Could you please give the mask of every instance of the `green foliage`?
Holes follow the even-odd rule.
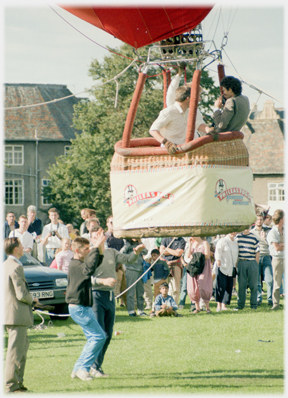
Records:
[[[136,85],[141,57],[146,60],[147,48],[141,49],[137,52],[138,59],[125,73],[121,74],[132,62],[137,57],[129,45],[123,44],[119,50],[115,49],[105,57],[102,63],[96,60],[91,63],[89,74],[96,83],[90,93],[93,100],[82,100],[75,106],[74,127],[83,132],[73,140],[69,155],[58,157],[55,164],[51,166],[48,171],[51,181],[50,186],[43,191],[43,195],[55,206],[60,210],[61,219],[65,222],[72,222],[75,226],[80,224],[80,210],[86,207],[95,209],[103,227],[106,219],[111,213],[110,184],[109,179],[110,165],[114,150],[114,146],[117,141],[121,140],[126,118]],[[163,86],[162,70],[158,65],[149,67],[145,85],[137,111],[132,133],[132,138],[149,136],[149,128],[163,107]],[[212,79],[205,70],[201,78],[201,85],[204,90],[203,100],[200,105],[201,112],[207,115],[206,119],[208,123],[210,106],[218,95],[218,89],[214,87]],[[191,81],[193,70],[187,69],[187,82]],[[117,77],[118,87],[115,81],[115,77]],[[119,51],[124,56],[120,58]],[[115,108],[115,99],[118,100]]]

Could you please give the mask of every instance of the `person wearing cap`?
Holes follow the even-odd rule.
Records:
[[[177,313],[177,308],[178,308],[176,303],[172,296],[168,295],[168,293],[169,287],[167,282],[163,282],[160,286],[160,294],[156,297],[155,302],[155,311],[156,317],[169,316],[181,317],[183,316]]]

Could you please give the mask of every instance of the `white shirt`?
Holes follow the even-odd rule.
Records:
[[[225,237],[219,239],[219,240],[216,245],[215,252],[215,259],[216,261],[220,260],[221,264],[220,269],[222,273],[228,276],[232,276],[233,266],[236,266],[236,264],[238,257],[238,244],[236,240],[231,240],[227,234]]]
[[[188,109],[184,112],[178,102],[175,102],[173,105],[160,111],[158,118],[154,121],[149,131],[157,131],[164,137],[170,141],[175,144],[183,144],[185,143],[188,115],[189,112]]]
[[[267,235],[267,241],[269,245],[269,251],[271,256],[279,258],[284,258],[284,250],[282,251],[276,251],[275,247],[274,247],[273,243],[281,243],[281,236],[278,227],[278,225],[274,225]],[[283,243],[284,241],[284,236],[283,238]]]
[[[50,223],[50,224],[45,225],[42,232],[41,240],[43,240],[49,232],[57,230],[59,234],[62,238],[67,237],[69,238],[69,234],[68,229],[65,225],[59,223],[55,224]],[[45,244],[46,248],[52,249],[57,248],[61,248],[61,240],[56,236],[52,236],[48,238],[48,241],[46,245]]]
[[[167,108],[175,103],[176,91],[176,90],[179,86],[180,82],[180,77],[177,73],[177,75],[173,77],[167,91],[166,98],[166,100]],[[195,126],[195,132],[194,139],[204,135],[204,133],[200,132],[197,131],[200,125],[205,123],[203,119],[202,115],[198,108],[197,107]]]
[[[33,241],[34,243],[33,236],[27,231],[26,231],[22,234],[20,233],[18,229],[11,231],[9,235],[9,238],[14,237],[20,238],[19,239],[22,244],[24,249],[29,249],[27,248],[33,249]]]

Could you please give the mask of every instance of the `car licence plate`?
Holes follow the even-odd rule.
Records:
[[[46,291],[38,291],[30,292],[30,293],[32,296],[32,298],[42,299],[49,298],[53,298],[54,296],[54,292],[53,290],[50,290]]]

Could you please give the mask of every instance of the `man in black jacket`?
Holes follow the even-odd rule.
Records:
[[[69,305],[69,312],[73,320],[81,326],[87,339],[87,343],[84,347],[80,356],[76,362],[72,371],[71,378],[78,378],[84,381],[92,380],[92,376],[89,373],[92,365],[99,354],[106,340],[106,335],[96,319],[92,306],[93,302],[92,298],[91,277],[102,262],[103,256],[105,237],[102,229],[99,229],[97,238],[93,243],[93,247],[90,252],[90,244],[87,239],[79,237],[75,238],[72,244],[72,249],[74,253],[74,258],[70,261],[68,276],[68,285],[66,293],[66,301]],[[117,282],[114,278],[107,278],[100,281],[103,285],[112,286]]]

